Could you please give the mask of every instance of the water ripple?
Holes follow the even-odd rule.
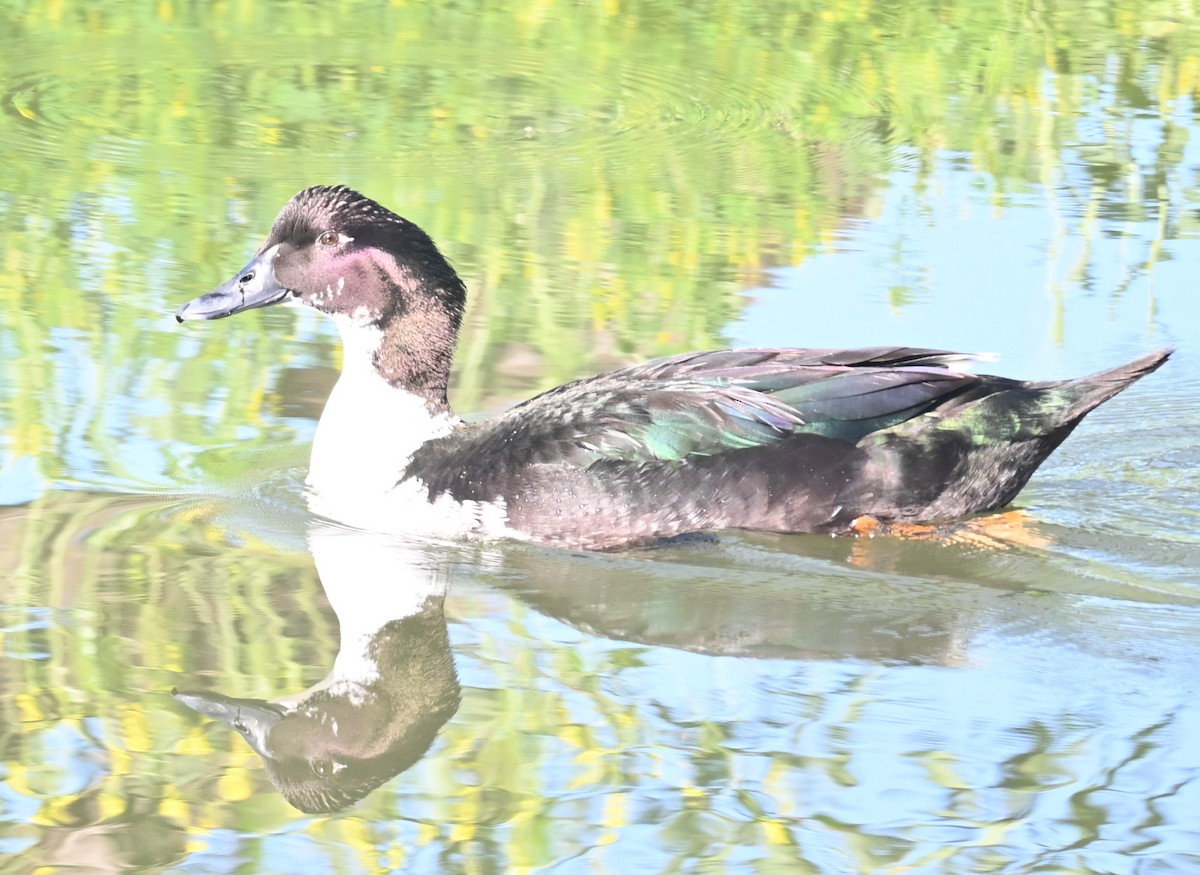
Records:
[[[437,56],[384,67],[315,63],[303,52],[270,60],[227,58],[218,66],[178,63],[129,71],[111,57],[79,58],[65,67],[50,49],[33,50],[0,95],[3,132],[13,148],[43,158],[57,153],[59,140],[85,135],[93,140],[92,157],[117,163],[136,162],[149,144],[180,147],[209,140],[252,151],[240,160],[253,161],[260,149],[319,149],[356,153],[358,137],[392,137],[405,148],[429,150],[430,161],[460,165],[473,164],[476,147],[484,141],[537,142],[539,161],[575,161],[594,154],[613,159],[651,149],[675,150],[744,139],[746,131],[786,127],[789,110],[780,100],[755,89],[747,77],[724,76],[721,70],[625,63],[609,78],[597,81],[595,67],[581,66],[567,72],[547,70],[545,56],[534,52],[507,56],[503,67],[492,71],[449,71],[474,90],[476,99],[447,108],[440,100],[460,90],[458,82],[432,84],[443,73],[432,66]],[[345,92],[356,92],[360,100],[344,101]],[[224,108],[238,106],[232,117]]]

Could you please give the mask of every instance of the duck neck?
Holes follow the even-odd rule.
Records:
[[[406,303],[379,320],[380,332],[377,344],[370,357],[374,368],[389,385],[423,399],[432,415],[452,415],[447,396],[447,391],[461,318],[461,307],[450,306],[446,294],[439,294],[439,290],[426,288],[422,293],[403,296]]]
[[[377,497],[393,488],[415,451],[425,442],[449,433],[458,423],[445,398],[449,368],[448,357],[411,355],[408,351],[432,343],[429,334],[417,339],[410,324],[397,325],[395,318],[384,329],[340,316],[338,322],[345,348],[342,372],[326,404],[314,437],[308,480],[316,510],[341,519],[338,504]]]

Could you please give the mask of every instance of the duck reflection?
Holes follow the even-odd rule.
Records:
[[[837,564],[810,561],[806,556],[786,553],[752,540],[725,538],[722,542],[600,556],[560,551],[510,551],[506,557],[504,590],[541,614],[552,617],[592,636],[719,657],[806,661],[851,659],[875,662],[953,666],[966,662],[965,649],[982,605],[1003,594],[915,584],[886,573],[875,578],[842,575]],[[804,539],[814,553],[836,539]]]
[[[852,658],[886,662],[961,664],[973,614],[980,608],[981,593],[970,591],[970,606],[937,586],[923,593],[879,584],[866,591],[841,579],[806,575],[807,560],[737,542],[600,556],[509,545],[482,555],[314,523],[307,536],[316,569],[340,625],[340,648],[328,677],[306,690],[268,700],[230,697],[214,692],[174,691],[178,701],[237,730],[263,759],[271,781],[294,807],[313,814],[345,808],[417,762],[430,748],[440,728],[454,715],[462,698],[443,609],[452,563],[457,585],[479,577],[488,589],[499,588],[541,613],[595,636],[716,656],[800,660]],[[762,573],[772,557],[784,563],[772,573]],[[746,567],[760,568],[748,582]]]
[[[173,695],[186,706],[235,728],[262,758],[271,781],[294,807],[309,813],[331,812],[351,805],[390,778],[410,767],[430,748],[438,731],[458,709],[461,693],[442,609],[447,585],[445,570],[426,552],[389,538],[315,523],[308,538],[320,578],[340,624],[340,649],[328,677],[302,692],[268,700],[230,697],[211,692],[174,690]]]

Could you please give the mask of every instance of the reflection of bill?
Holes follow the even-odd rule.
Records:
[[[965,567],[958,548],[941,542],[825,538],[805,541],[809,555],[760,548],[753,540],[731,541],[725,548],[710,542],[603,556],[518,546],[489,553],[489,564],[503,564],[504,575],[487,574],[488,582],[540,612],[596,637],[717,656],[790,660],[835,659],[961,665],[973,626],[1003,590],[908,584],[904,581],[940,577],[953,581],[980,563],[974,553]],[[443,610],[448,577],[445,545],[422,545],[320,523],[307,536],[320,577],[340,625],[340,650],[328,677],[305,691],[269,700],[234,698],[211,692],[176,691],[178,701],[239,731],[265,761],[270,779],[292,805],[306,812],[328,812],[349,806],[420,759],[458,708],[461,694]],[[846,578],[837,571],[847,563],[875,567],[881,579]],[[905,578],[904,557],[910,557],[923,577]],[[479,567],[468,561],[457,568]]]
[[[211,692],[175,691],[175,697],[190,708],[225,723],[240,732],[263,759],[272,782],[292,805],[305,812],[329,812],[348,806],[415,763],[429,749],[437,733],[458,708],[461,694],[442,610],[446,587],[444,574],[431,561],[430,554],[388,538],[329,527],[314,527],[309,538],[317,569],[340,624],[340,651],[327,678],[301,693],[267,700],[234,698]]]

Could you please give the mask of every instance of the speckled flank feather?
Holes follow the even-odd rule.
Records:
[[[512,537],[590,549],[612,548],[690,532],[728,528],[838,533],[864,515],[887,521],[936,521],[994,509],[1011,501],[1040,464],[1091,409],[1165,362],[1169,349],[1085,379],[1032,383],[966,372],[969,355],[918,348],[725,350],[669,357],[558,387],[487,421],[465,424],[451,412],[445,392],[465,300],[465,286],[429,237],[418,227],[350,189],[337,186],[305,189],[284,208],[260,252],[232,281],[179,309],[178,319],[214,319],[287,300],[334,315],[348,348],[343,375],[319,425],[310,472],[315,510],[366,528],[472,537]]]

